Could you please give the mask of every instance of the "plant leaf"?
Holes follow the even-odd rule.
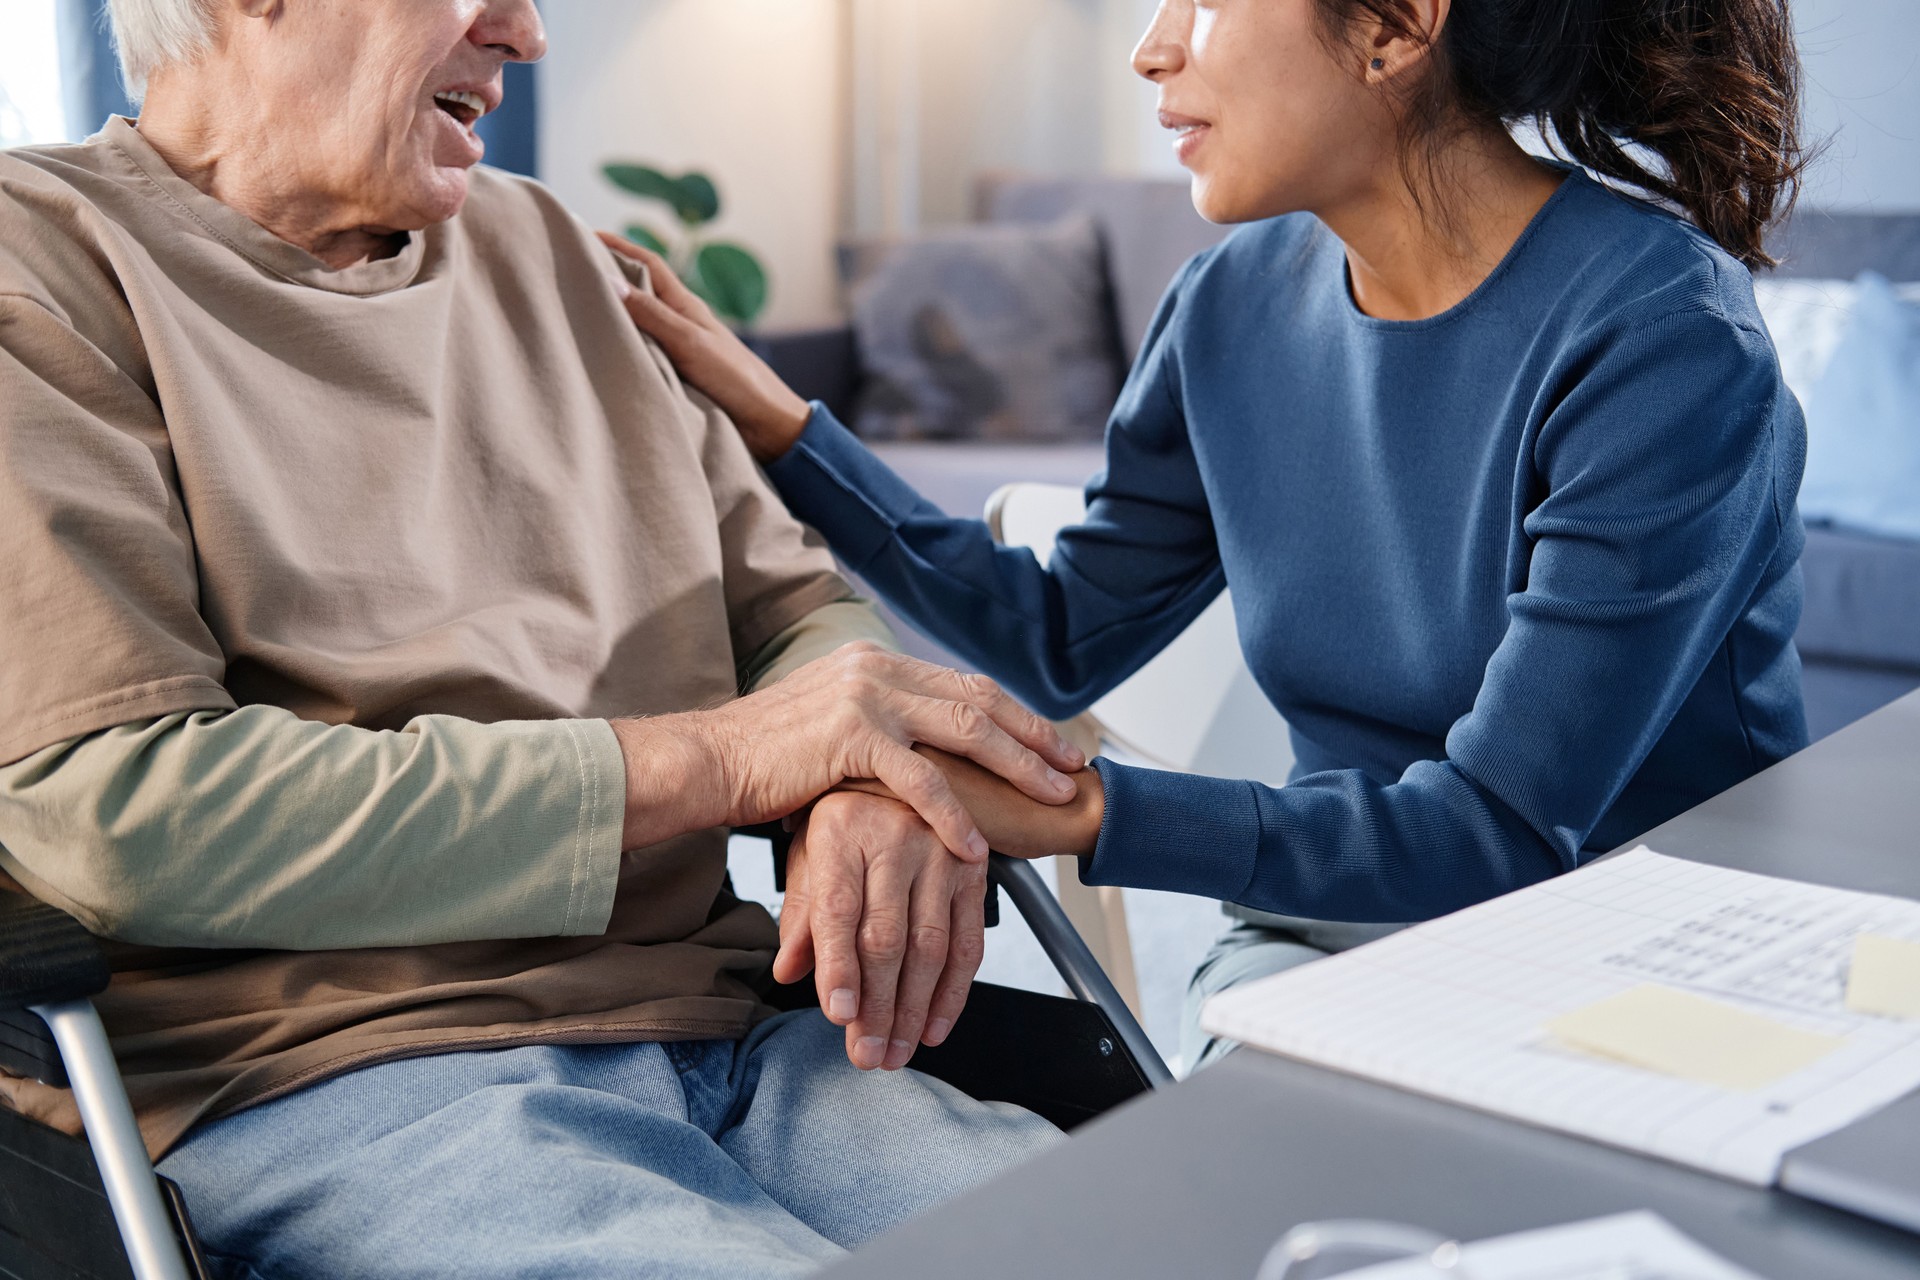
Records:
[[[638,196],[663,201],[679,208],[680,186],[677,181],[650,167],[624,163],[610,163],[603,166],[603,175],[616,186]]]
[[[710,177],[698,172],[690,172],[678,178],[671,177],[652,167],[621,162],[603,165],[602,174],[617,187],[643,198],[658,200],[670,205],[683,223],[690,227],[696,227],[716,219],[722,203],[717,189]]]
[[[704,301],[719,315],[726,318],[721,311],[719,302],[712,294],[709,288],[696,272],[676,272],[685,288]]]
[[[623,230],[627,239],[664,257],[670,256],[670,249],[667,243],[660,235],[644,224],[630,224]]]
[[[676,180],[679,193],[675,201],[676,213],[690,226],[699,226],[717,218],[721,208],[721,201],[717,188],[710,178],[700,172],[689,172]]]
[[[764,308],[768,300],[769,286],[765,270],[753,255],[739,246],[725,242],[707,244],[700,249],[695,260],[695,274],[701,283],[701,291],[719,315],[744,327],[751,325]]]

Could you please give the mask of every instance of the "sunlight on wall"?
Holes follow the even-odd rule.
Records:
[[[68,141],[59,80],[60,63],[56,21],[56,0],[4,0],[5,35],[0,40],[0,147]]]

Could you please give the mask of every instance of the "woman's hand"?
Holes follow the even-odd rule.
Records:
[[[599,237],[613,252],[645,265],[654,293],[632,288],[623,295],[623,303],[637,326],[660,345],[685,382],[706,395],[736,424],[749,450],[763,465],[782,457],[800,436],[810,416],[810,407],[730,329],[715,317],[708,305],[681,282],[660,255],[604,231]]]
[[[639,848],[691,830],[720,825],[744,826],[784,818],[849,779],[876,779],[926,821],[952,854],[969,861],[984,861],[989,845],[941,769],[912,749],[922,743],[962,756],[1041,806],[1065,805],[1075,798],[1076,784],[1065,775],[1080,770],[1085,760],[1048,722],[1022,707],[986,677],[963,674],[856,641],[762,690],[713,710],[612,723],[625,757],[628,788],[623,848]]]
[[[1093,856],[1104,820],[1104,786],[1100,774],[1089,766],[1073,776],[1077,794],[1065,803],[1038,804],[1014,787],[970,761],[924,744],[914,751],[935,767],[974,819],[993,852],[1028,860],[1052,856]],[[868,779],[852,779],[842,785],[842,790],[897,799],[885,783]]]
[[[937,1045],[944,1041],[961,1012],[984,951],[985,866],[956,860],[911,809],[894,800],[848,791],[823,796],[800,825],[788,854],[786,893],[780,916],[781,947],[772,970],[778,982],[796,983],[813,970],[822,1009],[832,1021],[847,1028],[848,1059],[861,1069],[905,1067],[919,1044]]]

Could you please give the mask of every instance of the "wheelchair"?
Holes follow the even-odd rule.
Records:
[[[155,1174],[137,1127],[102,1024],[89,999],[109,985],[109,964],[95,939],[73,917],[23,895],[0,893],[0,1071],[72,1089],[85,1126],[84,1139],[56,1131],[0,1106],[0,1280],[206,1280],[208,1271],[179,1187]],[[976,982],[963,1017],[943,1045],[917,1052],[912,1066],[978,1099],[1023,1105],[1065,1131],[1173,1078],[1169,1070],[1034,866],[996,854],[990,860],[987,924],[997,924],[1002,893],[1015,904],[1073,995],[1064,998]],[[777,888],[784,888],[785,837],[777,825],[737,832],[771,841]],[[770,1002],[795,1009],[812,1003],[812,983],[774,990]]]

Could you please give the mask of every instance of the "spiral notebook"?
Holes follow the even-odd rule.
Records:
[[[1223,993],[1202,1011],[1205,1030],[1279,1054],[1760,1185],[1776,1182],[1785,1153],[1850,1124],[1920,1087],[1920,1019],[1860,1011],[1848,1006],[1848,983],[1858,938],[1920,942],[1920,903],[1793,882],[1670,858],[1643,847],[1343,954]]]

